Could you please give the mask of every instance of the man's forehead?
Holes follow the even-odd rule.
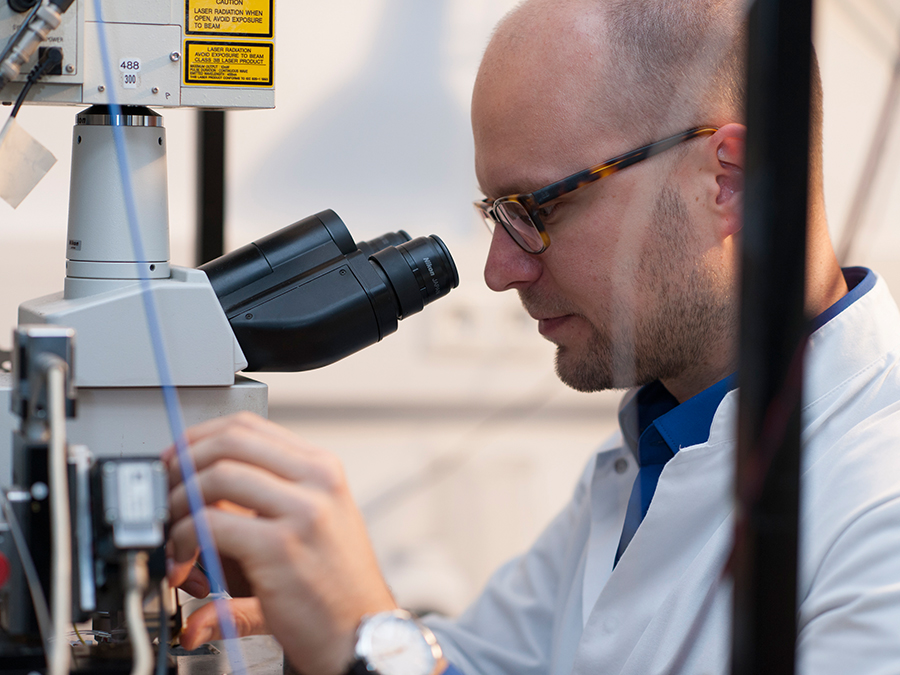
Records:
[[[609,61],[605,25],[600,1],[595,0],[530,0],[511,13],[498,25],[486,51],[479,74],[479,79],[505,78],[517,73],[528,72],[536,85],[549,77],[559,79],[576,72],[584,79],[592,79],[600,72],[605,61]]]
[[[619,89],[616,63],[607,33],[599,0],[531,0],[507,17],[498,27],[486,50],[476,81],[473,96],[473,114],[476,122],[486,121],[476,118],[502,108],[514,108],[524,114],[533,113],[538,123],[545,124],[544,117],[583,115],[595,117],[611,114],[614,104],[615,94]]]
[[[593,145],[597,135],[586,133],[582,143],[572,134],[560,129],[557,133],[549,127],[535,128],[511,120],[509,125],[492,133],[488,132],[476,137],[475,146],[476,173],[481,189],[486,195],[494,198],[510,194],[533,191],[601,160],[585,159],[593,156],[586,146]]]
[[[513,142],[505,146],[499,144],[485,145],[476,144],[475,170],[479,188],[486,197],[493,199],[513,194],[526,193],[534,191],[631,149],[622,135],[607,135],[597,132],[584,139],[584,143],[568,143],[563,138],[560,143],[539,142],[529,145]]]

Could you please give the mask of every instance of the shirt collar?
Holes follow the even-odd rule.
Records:
[[[654,427],[673,453],[677,453],[680,449],[708,441],[713,418],[716,411],[727,393],[737,387],[737,373],[733,373],[679,405],[677,401],[658,380],[642,387],[624,404],[619,413],[619,423],[627,444],[640,464],[639,439],[650,427]],[[819,329],[875,287],[876,276],[871,270],[861,267],[853,267],[842,270],[849,289],[848,293],[811,321],[811,332]]]
[[[826,324],[872,289],[876,282],[876,276],[870,269],[862,267],[843,268],[843,275],[850,291],[818,316],[812,320],[810,333],[817,330]]]
[[[657,380],[641,388],[633,398],[619,411],[619,423],[630,449],[640,464],[639,441],[648,431],[656,430],[673,454],[686,447],[707,441],[714,414],[726,394],[737,386],[737,374],[732,374],[679,405],[676,398]]]

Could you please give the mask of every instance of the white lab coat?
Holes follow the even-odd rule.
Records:
[[[526,554],[504,565],[491,579],[481,597],[456,621],[427,619],[452,662],[465,673],[489,675],[589,675],[717,674],[729,672],[731,620],[731,581],[723,572],[733,541],[735,439],[738,391],[727,394],[715,413],[708,442],[680,450],[664,468],[647,515],[614,571],[613,562],[636,469],[631,449],[620,433],[608,441],[590,462],[569,503]],[[804,395],[799,596],[798,675],[896,675],[900,670],[900,312],[880,278],[872,289],[814,333],[807,352]]]

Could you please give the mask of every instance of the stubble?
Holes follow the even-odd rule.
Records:
[[[528,289],[519,293],[524,305],[553,309],[556,314],[572,313],[584,319],[591,328],[589,337],[583,345],[558,345],[555,372],[564,383],[577,391],[590,392],[644,385],[655,380],[676,379],[703,365],[712,349],[732,335],[736,324],[736,312],[730,287],[697,253],[696,237],[684,200],[675,188],[665,185],[657,195],[650,224],[631,278],[614,280],[617,288],[610,301],[608,325],[600,326],[575,312],[569,312],[565,302],[538,298]],[[636,297],[651,298],[645,306],[635,307]]]

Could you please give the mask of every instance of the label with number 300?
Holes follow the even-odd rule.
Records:
[[[119,69],[122,76],[122,86],[126,89],[136,89],[140,84],[140,80],[141,62],[139,58],[123,58],[119,60]]]

